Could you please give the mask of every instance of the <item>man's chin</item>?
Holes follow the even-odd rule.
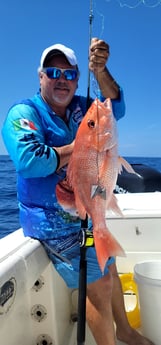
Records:
[[[58,104],[62,104],[62,103],[66,105],[68,105],[70,102],[73,96],[72,97],[68,94],[70,93],[66,94],[68,93],[58,93],[60,94],[55,97],[53,97],[53,101],[54,101]]]

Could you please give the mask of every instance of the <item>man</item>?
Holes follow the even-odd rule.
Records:
[[[39,68],[40,92],[32,98],[21,102],[11,108],[3,128],[3,135],[6,146],[11,157],[15,164],[18,175],[18,196],[20,211],[20,221],[23,228],[24,234],[40,240],[44,246],[55,267],[68,286],[74,288],[78,287],[79,263],[79,244],[78,235],[80,228],[80,219],[66,214],[58,204],[55,192],[56,184],[66,176],[66,166],[73,150],[75,136],[79,125],[86,111],[86,98],[75,94],[78,85],[79,71],[77,60],[73,51],[63,45],[57,44],[46,49],[42,55]],[[141,336],[128,325],[123,303],[123,298],[117,273],[114,258],[108,259],[103,276],[96,258],[95,248],[88,248],[87,253],[87,321],[98,345],[114,345],[116,340],[113,323],[113,314],[116,322],[116,333],[118,338],[130,345],[148,345],[153,344]],[[104,98],[111,97],[114,114],[117,120],[124,115],[125,108],[122,91],[105,66],[109,55],[109,47],[107,43],[96,38],[91,41],[89,61],[89,68],[95,75]]]

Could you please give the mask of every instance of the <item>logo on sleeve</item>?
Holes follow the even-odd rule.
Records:
[[[13,121],[14,129],[17,131],[21,129],[32,130],[37,130],[37,129],[33,122],[27,119],[17,119],[19,120],[15,120]]]

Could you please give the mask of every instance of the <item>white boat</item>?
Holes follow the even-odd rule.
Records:
[[[47,256],[40,242],[28,237],[24,237],[22,228],[5,237],[0,240],[0,334],[1,344],[6,345],[77,345],[77,324],[75,316],[77,312],[77,299],[78,291],[74,290],[68,289],[63,281],[57,273]],[[118,271],[125,274],[133,271],[135,264],[142,261],[151,260],[161,260],[161,192],[152,192],[148,193],[129,193],[117,195],[119,205],[124,215],[123,218],[107,213],[107,223],[110,230],[122,245],[125,250],[127,256],[124,258],[117,258],[117,263]],[[86,344],[91,345],[95,344],[94,340],[87,326],[86,328]],[[118,345],[124,344],[118,341]]]

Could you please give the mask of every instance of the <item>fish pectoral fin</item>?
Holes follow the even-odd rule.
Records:
[[[116,214],[120,215],[121,217],[125,217],[124,216],[118,204],[118,202],[116,197],[113,193],[109,204],[108,205],[107,209],[110,209],[111,210]]]
[[[118,159],[118,173],[121,174],[122,172],[122,165],[128,173],[131,173],[136,175],[140,177],[142,177],[136,172],[135,171],[132,167],[130,163],[127,162],[124,158],[119,156]]]
[[[102,199],[106,200],[106,190],[105,188],[100,186],[101,185],[92,185],[91,188],[91,198],[93,198],[97,195],[99,195]]]

